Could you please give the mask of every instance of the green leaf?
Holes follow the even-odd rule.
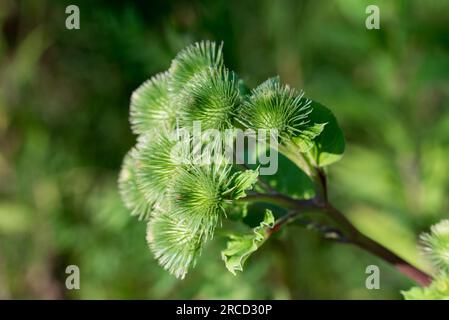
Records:
[[[245,190],[250,190],[257,181],[259,174],[257,170],[246,170],[242,172],[236,172],[232,177],[227,187],[228,189],[222,195],[227,195],[230,199],[235,200],[246,196]]]
[[[312,123],[308,126],[305,124],[303,129],[299,132],[297,136],[292,137],[292,140],[298,148],[300,153],[304,153],[310,150],[314,145],[314,139],[320,135],[323,131],[327,123]]]
[[[222,258],[225,262],[226,267],[231,273],[235,275],[237,271],[243,271],[243,266],[248,257],[253,253],[264,243],[268,236],[267,228],[273,228],[275,220],[271,210],[266,210],[264,219],[259,226],[253,229],[253,233],[248,235],[230,235],[230,240],[228,241],[226,249],[221,252]]]
[[[309,199],[315,197],[315,185],[309,176],[302,170],[286,157],[282,154],[278,154],[278,170],[275,175],[266,176],[264,177],[272,187],[281,192],[300,199]]]
[[[329,109],[314,101],[311,102],[312,110],[310,117],[312,123],[319,123],[326,124],[321,134],[315,138],[312,149],[310,151],[310,155],[315,165],[322,167],[334,163],[342,158],[345,148],[345,141],[343,133],[339,126],[335,117]]]
[[[262,178],[272,187],[282,193],[288,194],[294,197],[302,199],[308,199],[315,196],[315,185],[309,176],[285,155],[279,151],[276,157],[277,161],[277,170],[275,174],[269,175],[264,175]],[[274,152],[273,150],[269,150],[269,145],[267,144],[266,148],[246,149],[243,157],[246,161],[245,166],[252,169],[263,168],[261,167],[266,166],[266,162],[262,163],[258,160],[261,154],[265,156],[266,154]],[[296,152],[297,146],[292,144]]]

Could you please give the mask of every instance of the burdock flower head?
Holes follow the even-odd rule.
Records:
[[[313,139],[319,135],[323,130],[325,123],[315,123],[309,118],[312,111],[311,101],[304,98],[303,92],[298,92],[286,85],[280,83],[279,77],[275,77],[267,80],[252,91],[251,95],[245,102],[241,108],[239,113],[237,119],[245,128],[255,129],[276,130],[281,139],[281,142],[287,143],[291,141],[295,143],[302,153],[309,150],[313,143]]]
[[[311,104],[301,93],[281,84],[278,78],[270,79],[252,91],[242,90],[243,83],[234,72],[227,69],[223,62],[222,46],[206,40],[190,46],[178,53],[172,62],[168,71],[160,73],[143,83],[131,96],[130,121],[133,132],[138,135],[136,146],[125,157],[119,179],[119,189],[126,206],[133,214],[148,220],[148,243],[159,263],[175,276],[182,278],[195,264],[206,242],[212,238],[216,229],[227,216],[226,210],[232,206],[242,208],[236,201],[247,196],[247,190],[252,189],[258,180],[258,169],[243,169],[232,162],[233,156],[211,147],[212,154],[205,159],[213,159],[212,163],[202,163],[194,152],[177,154],[176,148],[193,146],[201,152],[209,149],[204,146],[205,141],[194,142],[195,138],[189,138],[180,144],[179,136],[186,132],[195,131],[195,124],[199,123],[203,129],[219,133],[220,139],[223,130],[245,127],[249,129],[277,129],[283,143],[293,144],[299,152],[306,152],[325,125],[314,121],[310,117],[312,110]],[[237,242],[245,248],[227,249],[225,264],[241,263],[256,249],[245,246],[253,241]],[[235,144],[236,133],[230,135],[232,141],[225,141],[226,146]],[[273,224],[265,222],[259,231],[258,240],[264,228]],[[222,145],[220,141],[213,140],[214,146]],[[242,267],[237,264],[229,270]]]
[[[221,130],[231,128],[234,116],[237,109],[241,102],[237,84],[237,79],[234,73],[230,72],[225,67],[215,68],[209,67],[198,73],[193,77],[191,82],[187,84],[178,96],[178,103],[180,111],[180,117],[183,126],[191,126],[194,121],[200,121],[203,128],[208,129],[216,129]]]
[[[156,211],[153,218],[148,222],[147,229],[147,240],[150,247],[156,258],[159,262],[161,266],[177,277],[183,279],[190,268],[195,266],[198,257],[201,251],[204,241],[199,233],[195,233],[190,231],[189,221],[171,212],[167,207],[159,212]]]

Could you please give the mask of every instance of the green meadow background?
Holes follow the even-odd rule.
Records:
[[[173,56],[187,44],[204,39],[224,41],[225,62],[253,87],[270,76],[280,75],[282,81],[305,91],[306,95],[330,107],[338,119],[348,141],[344,159],[329,168],[330,198],[360,229],[412,262],[430,272],[431,268],[417,249],[418,234],[449,214],[449,2],[441,0],[392,0],[227,1],[105,1],[1,0],[0,5],[0,298],[63,299],[155,299],[401,299],[400,291],[412,287],[412,282],[378,259],[356,248],[324,241],[316,233],[294,226],[267,242],[247,263],[245,272],[234,276],[227,271],[219,255],[226,239],[218,236],[206,247],[196,268],[180,282],[159,267],[145,242],[145,224],[129,216],[118,195],[116,182],[123,155],[136,143],[128,122],[129,100],[132,91],[153,74],[167,69]],[[65,290],[65,267],[72,264],[79,265],[81,272],[81,290]],[[81,12],[81,30],[66,30],[65,6],[77,4]],[[367,291],[365,268],[373,263],[381,268],[381,289]],[[367,30],[365,7],[370,4],[379,5],[381,15],[381,30]],[[295,173],[277,177],[279,184],[295,185]]]

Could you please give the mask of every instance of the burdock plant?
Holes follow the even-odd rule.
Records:
[[[245,234],[228,232],[229,240],[221,255],[229,272],[241,271],[247,258],[281,228],[293,223],[315,230],[327,239],[357,246],[392,264],[401,272],[423,286],[429,286],[432,278],[375,241],[364,235],[338,210],[328,200],[326,167],[341,159],[345,148],[344,137],[335,117],[330,110],[317,102],[305,97],[304,93],[282,83],[279,77],[270,78],[252,90],[233,72],[227,69],[224,63],[221,45],[206,41],[188,46],[174,58],[168,71],[159,74],[146,81],[132,94],[130,112],[131,129],[138,136],[136,144],[125,157],[119,179],[119,187],[124,203],[132,214],[147,222],[147,241],[159,264],[178,278],[184,278],[188,271],[195,266],[206,242],[212,239],[217,228],[233,227],[222,222],[231,219],[242,224],[244,215],[250,215],[255,203],[267,206],[265,216],[253,230]],[[209,157],[215,161],[205,163],[198,160],[198,152],[174,152],[178,149],[204,150],[204,141],[195,142],[189,139],[180,145],[179,136],[184,132],[190,132],[197,122],[205,129],[223,130],[237,128],[241,130],[264,130],[276,132],[276,143],[269,146],[287,158],[308,176],[307,181],[298,178],[298,189],[305,189],[307,184],[314,187],[300,197],[282,193],[259,174],[259,167],[236,163],[234,155],[216,152]],[[447,265],[449,251],[448,247],[447,222],[440,226],[434,227],[431,234],[423,238],[438,265]],[[305,219],[305,213],[322,212],[327,220]],[[267,150],[251,150],[246,151],[256,157]],[[438,282],[445,275],[438,274]]]

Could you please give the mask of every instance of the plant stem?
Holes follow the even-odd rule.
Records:
[[[362,233],[347,219],[345,215],[328,203],[323,203],[317,199],[301,200],[297,200],[280,193],[275,193],[271,194],[253,194],[241,199],[242,201],[271,203],[294,211],[279,219],[273,228],[269,232],[269,235],[279,230],[282,226],[291,221],[301,212],[316,210],[327,214],[338,226],[341,230],[347,242],[351,243],[391,264],[402,273],[423,286],[427,286],[431,283],[432,279],[429,275],[412,265],[385,247]]]
[[[349,241],[360,248],[369,252],[391,264],[402,273],[423,286],[427,286],[431,283],[432,279],[429,275],[409,263],[385,247],[362,233],[338,210],[328,203],[323,210],[344,230]]]

